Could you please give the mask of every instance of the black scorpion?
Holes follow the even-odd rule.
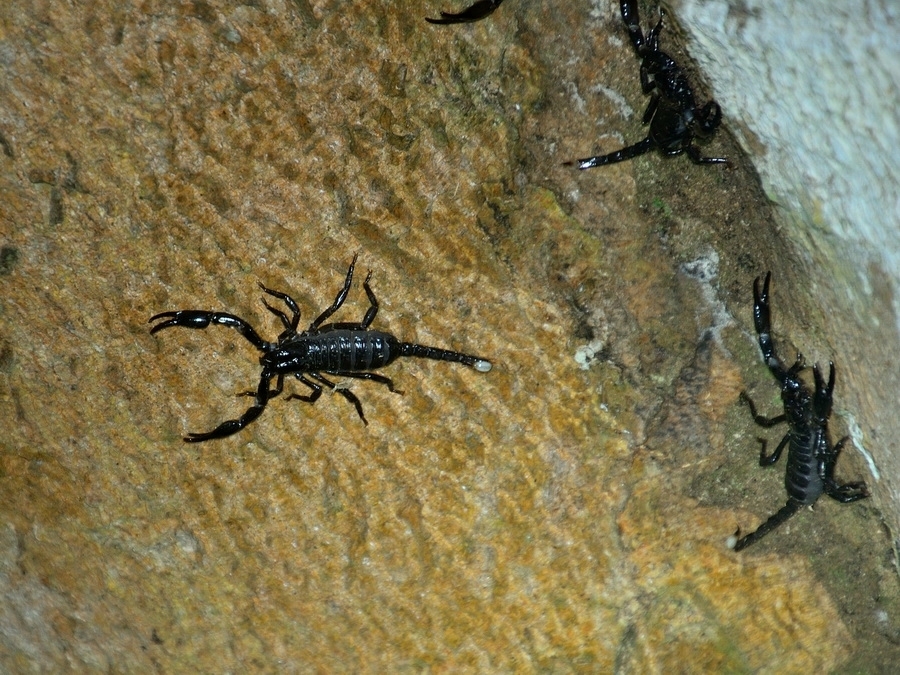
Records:
[[[435,24],[452,24],[473,22],[485,18],[499,7],[503,0],[477,0],[475,3],[458,13],[452,13],[441,11],[441,19],[426,18],[426,21]]]
[[[643,92],[652,94],[641,123],[650,125],[648,135],[643,141],[608,154],[567,162],[566,165],[575,165],[582,170],[628,160],[658,148],[666,155],[676,155],[686,152],[692,161],[698,164],[726,163],[726,158],[704,157],[692,142],[695,135],[710,136],[721,123],[721,109],[715,101],[710,101],[698,110],[692,89],[683,71],[671,57],[659,49],[659,35],[663,26],[664,9],[659,10],[660,18],[655,27],[645,37],[641,29],[636,0],[621,0],[620,9],[632,43],[638,55],[642,58],[640,76]]]
[[[301,310],[288,294],[259,285],[265,293],[283,301],[292,314],[291,318],[264,300],[262,304],[280,320],[284,328],[276,342],[264,341],[248,322],[232,314],[199,310],[185,310],[164,312],[151,317],[150,322],[168,319],[151,327],[150,334],[174,326],[205,330],[211,323],[233,327],[261,352],[262,372],[257,390],[238,395],[255,396],[255,403],[240,418],[224,422],[212,431],[204,433],[189,433],[184,442],[196,442],[225,437],[236,433],[260,416],[269,400],[281,394],[285,375],[293,375],[311,390],[310,395],[292,394],[286,398],[313,403],[321,396],[323,385],[337,392],[354,405],[361,420],[368,425],[359,399],[350,391],[326,379],[322,374],[369,380],[385,385],[391,392],[398,393],[391,379],[371,371],[387,365],[400,357],[415,357],[462,363],[481,372],[490,371],[492,363],[480,357],[423,345],[401,341],[391,334],[369,328],[379,309],[379,304],[369,284],[371,272],[367,275],[363,286],[371,305],[360,322],[322,324],[342,306],[350,288],[357,258],[353,257],[343,286],[331,306],[324,311],[302,332],[297,331]],[[275,389],[270,388],[272,378],[276,378]]]
[[[847,437],[832,445],[828,428],[828,420],[832,411],[832,397],[835,381],[834,363],[830,363],[827,384],[817,364],[813,368],[815,391],[811,392],[798,376],[805,368],[802,355],[798,354],[796,361],[788,368],[776,353],[771,334],[771,318],[769,302],[769,290],[771,273],[767,273],[761,292],[759,287],[760,277],[754,281],[754,322],[760,348],[767,365],[780,384],[784,413],[773,418],[767,418],[757,413],[755,406],[747,394],[742,392],[741,397],[748,405],[755,422],[766,429],[786,421],[789,430],[771,455],[766,455],[766,442],[761,440],[759,463],[763,467],[773,465],[780,457],[784,448],[788,447],[785,485],[788,495],[788,502],[755,531],[739,539],[733,549],[739,551],[754,543],[783,523],[805,505],[812,505],[823,493],[842,503],[852,502],[870,496],[863,481],[841,484],[834,479],[835,466]]]

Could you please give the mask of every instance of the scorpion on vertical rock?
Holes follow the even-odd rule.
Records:
[[[793,516],[802,506],[814,504],[823,493],[842,503],[853,502],[870,496],[863,481],[841,484],[833,478],[836,464],[847,437],[832,445],[827,424],[832,411],[832,395],[835,382],[834,363],[829,363],[829,376],[826,382],[817,364],[813,368],[815,391],[811,392],[799,376],[805,367],[800,353],[793,365],[788,368],[776,353],[771,334],[771,316],[769,302],[769,290],[771,273],[767,273],[761,292],[759,277],[754,282],[754,322],[760,348],[769,369],[780,384],[784,413],[770,419],[758,414],[755,406],[747,394],[742,392],[741,399],[746,402],[756,424],[767,428],[786,422],[789,430],[771,455],[766,455],[766,442],[761,440],[759,463],[763,467],[773,465],[780,457],[784,448],[788,448],[785,484],[788,495],[787,503],[753,532],[737,540],[733,550],[739,551],[754,543]]]
[[[652,95],[641,122],[649,125],[648,135],[644,140],[611,153],[564,163],[582,170],[628,160],[658,148],[664,155],[677,155],[685,152],[696,164],[714,164],[728,162],[725,158],[702,156],[693,142],[695,135],[708,136],[713,134],[721,123],[721,109],[715,101],[710,101],[701,108],[697,107],[693,91],[684,72],[670,56],[659,49],[659,36],[663,26],[664,10],[659,10],[660,18],[655,27],[645,36],[641,29],[636,0],[620,0],[621,14],[636,52],[641,59],[640,76],[643,93]]]
[[[441,19],[426,18],[427,21],[433,24],[451,24],[475,22],[488,16],[499,7],[503,0],[476,0],[476,2],[459,13],[452,13],[441,11]]]
[[[350,288],[357,256],[353,257],[342,288],[331,305],[318,316],[305,331],[297,332],[301,312],[294,299],[285,293],[260,286],[265,293],[282,301],[291,313],[291,317],[263,300],[265,307],[279,319],[284,329],[275,342],[264,341],[251,325],[243,319],[228,313],[199,310],[184,310],[164,312],[151,317],[150,322],[167,319],[151,327],[151,334],[172,326],[200,329],[216,324],[234,328],[261,352],[260,362],[262,371],[257,390],[238,394],[245,396],[255,396],[255,402],[240,418],[226,421],[211,431],[203,433],[189,433],[184,442],[197,442],[226,437],[236,433],[261,415],[269,400],[281,394],[285,375],[293,375],[311,390],[309,394],[291,394],[287,398],[313,403],[321,396],[323,385],[338,393],[354,405],[361,420],[368,425],[359,399],[350,391],[325,378],[323,374],[369,380],[385,385],[391,392],[398,393],[391,379],[371,371],[387,365],[400,357],[414,357],[461,363],[483,373],[491,370],[491,362],[480,357],[433,347],[401,341],[391,334],[369,328],[379,309],[379,304],[369,284],[371,272],[366,277],[363,286],[370,303],[362,321],[322,324],[342,306]],[[274,388],[270,388],[273,377],[277,380]]]

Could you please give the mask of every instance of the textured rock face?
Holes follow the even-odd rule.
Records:
[[[755,468],[756,433],[736,398],[745,385],[775,406],[775,389],[747,332],[751,278],[769,267],[776,274],[776,325],[788,335],[804,320],[802,274],[772,225],[757,186],[724,133],[714,141],[733,161],[725,170],[657,157],[581,174],[560,163],[640,138],[638,67],[611,8],[509,0],[486,22],[452,29],[424,24],[441,8],[430,2],[312,3],[147,3],[131,6],[22,3],[0,9],[0,425],[0,661],[8,670],[241,671],[526,671],[647,672],[676,670],[822,672],[857,654],[893,659],[886,638],[896,634],[897,587],[874,505],[822,505],[744,555],[734,555],[724,543],[738,525],[750,529],[785,499],[779,476]],[[147,319],[159,311],[190,308],[226,310],[246,318],[271,340],[282,329],[259,301],[258,281],[296,297],[307,322],[332,301],[355,252],[382,304],[375,325],[406,339],[481,354],[496,364],[487,375],[453,364],[404,360],[385,371],[405,394],[351,380],[371,422],[366,428],[342,397],[326,395],[314,406],[280,397],[240,435],[195,446],[179,439],[241,413],[259,377],[258,355],[240,335],[223,327],[148,334]],[[361,319],[367,302],[357,280],[338,320]],[[861,475],[851,455],[838,472]]]

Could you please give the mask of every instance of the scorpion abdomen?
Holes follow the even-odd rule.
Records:
[[[377,369],[388,365],[401,355],[397,338],[390,334],[380,331],[343,328],[330,328],[326,326],[321,333],[314,335],[299,335],[295,341],[285,343],[260,358],[262,366],[269,366],[273,373],[316,372],[357,372]]]

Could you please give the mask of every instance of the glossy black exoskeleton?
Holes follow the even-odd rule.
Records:
[[[450,24],[467,23],[477,21],[486,17],[492,13],[499,7],[503,0],[477,0],[471,6],[458,13],[452,13],[441,11],[441,19],[426,18],[426,21],[435,24]]]
[[[355,256],[348,270],[344,285],[329,308],[324,311],[302,332],[297,331],[301,313],[295,301],[287,294],[260,286],[264,292],[283,301],[291,313],[291,317],[262,300],[267,309],[279,318],[284,328],[276,342],[267,342],[244,320],[232,314],[199,310],[185,310],[164,312],[151,317],[150,322],[168,319],[151,327],[151,334],[173,326],[200,329],[216,324],[234,328],[261,352],[262,372],[257,390],[239,394],[255,397],[255,403],[240,418],[224,422],[210,432],[189,434],[183,439],[187,442],[198,442],[232,435],[260,416],[268,401],[282,393],[284,376],[293,375],[311,390],[310,395],[292,394],[286,398],[313,403],[320,397],[323,385],[337,392],[354,405],[361,420],[367,424],[360,401],[351,391],[326,379],[323,374],[369,380],[385,385],[393,392],[398,393],[391,379],[371,371],[387,365],[400,357],[415,357],[462,363],[481,372],[488,372],[493,365],[487,360],[476,356],[413,343],[402,342],[391,334],[368,328],[377,315],[379,305],[369,283],[371,271],[362,285],[371,304],[361,322],[322,324],[342,306],[350,288],[356,261]],[[269,387],[273,377],[277,381],[274,389]]]
[[[659,49],[659,35],[663,26],[664,11],[660,9],[660,18],[655,27],[645,36],[641,30],[636,0],[620,0],[621,14],[636,52],[642,58],[640,76],[643,92],[652,95],[643,117],[643,124],[649,124],[648,136],[642,141],[611,153],[564,163],[568,165],[575,165],[582,170],[623,161],[639,156],[657,147],[664,155],[687,154],[693,162],[700,164],[726,163],[726,158],[704,157],[693,143],[695,135],[709,136],[717,129],[721,121],[721,109],[715,101],[710,101],[701,108],[697,107],[693,91],[684,72],[671,57]]]
[[[737,540],[734,550],[739,551],[754,543],[783,523],[805,505],[813,505],[823,493],[842,503],[852,502],[870,496],[863,481],[844,484],[838,483],[834,477],[836,463],[847,437],[832,445],[827,423],[832,411],[832,397],[835,381],[834,363],[829,363],[829,377],[826,383],[818,366],[813,367],[815,391],[811,392],[799,376],[805,366],[800,354],[790,368],[777,356],[772,338],[769,293],[771,273],[767,274],[761,291],[759,277],[754,281],[754,322],[760,348],[767,365],[780,384],[784,413],[773,418],[767,418],[758,414],[752,400],[743,392],[741,397],[748,405],[756,423],[767,428],[786,422],[789,430],[771,455],[766,455],[766,442],[762,440],[759,460],[760,466],[772,466],[780,457],[784,448],[788,448],[785,484],[788,495],[788,502],[755,531]]]

